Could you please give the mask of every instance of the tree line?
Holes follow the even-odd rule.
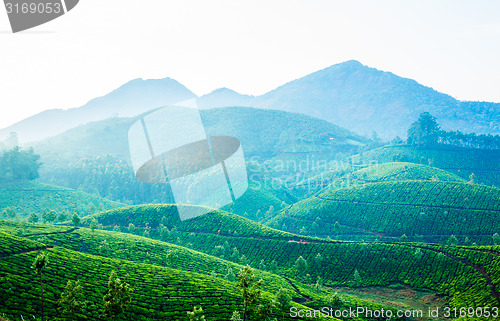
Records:
[[[14,148],[0,152],[0,181],[9,181],[25,179],[32,180],[39,177],[39,169],[42,164],[41,164],[39,155],[35,154],[33,149],[23,150],[18,147],[14,147]]]
[[[444,145],[448,145],[465,148],[490,149],[500,149],[500,135],[482,134],[478,135],[475,133],[466,134],[459,131],[445,131],[441,129],[434,116],[427,112],[425,112],[420,114],[419,119],[412,124],[408,131],[408,144],[415,145],[422,147],[441,147]]]

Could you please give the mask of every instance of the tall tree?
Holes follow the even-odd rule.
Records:
[[[108,289],[106,293],[103,298],[104,304],[104,310],[100,317],[111,319],[115,319],[119,317],[125,310],[127,306],[131,303],[131,296],[132,290],[129,284],[119,279],[117,276],[115,271],[112,271],[109,278],[108,283]],[[125,281],[128,279],[125,277]]]
[[[72,217],[72,222],[75,227],[77,227],[80,223],[81,221],[77,213],[74,213]]]
[[[70,314],[73,318],[78,316],[77,315],[81,310],[83,308],[87,305],[87,301],[84,301],[83,298],[82,288],[80,285],[78,280],[74,282],[68,280],[65,290],[61,294],[61,298],[58,302],[59,308],[65,314]]]
[[[248,265],[247,265],[239,271],[238,278],[239,282],[237,285],[242,291],[244,307],[243,308],[243,321],[248,320],[255,310],[257,302],[261,295],[261,291],[260,288],[264,281],[261,279],[256,281],[253,273],[253,269]]]
[[[411,126],[408,131],[408,143],[416,145],[429,145],[433,144],[437,142],[437,135],[440,129],[435,117],[427,112],[423,112],[425,113],[421,113],[418,120],[411,124]]]
[[[33,269],[35,269],[36,273],[40,275],[41,297],[41,313],[42,313],[41,317],[42,321],[44,320],[44,293],[43,288],[42,271],[47,265],[49,263],[48,254],[47,254],[43,252],[39,254],[38,254],[35,259],[31,267]]]

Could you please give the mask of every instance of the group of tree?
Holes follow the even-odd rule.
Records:
[[[415,145],[421,147],[441,147],[445,145],[448,145],[465,148],[490,149],[500,149],[500,135],[482,134],[478,135],[474,133],[465,134],[459,131],[446,131],[442,130],[437,122],[436,118],[427,112],[425,112],[420,114],[419,119],[412,124],[408,131],[408,144]]]
[[[131,296],[132,290],[130,286],[127,282],[128,274],[123,282],[117,275],[115,271],[111,271],[107,285],[107,290],[103,298],[103,306],[100,317],[105,319],[116,320],[119,316],[123,314],[126,308],[131,302]],[[69,280],[66,285],[65,290],[61,293],[61,297],[58,301],[59,309],[63,316],[73,319],[79,319],[83,317],[83,309],[87,306],[88,302],[83,300],[83,289],[78,280],[73,282]],[[43,252],[36,256],[31,267],[36,271],[40,278],[41,302],[41,320],[43,321],[45,316],[44,305],[44,292],[42,275],[43,271],[49,263],[49,258],[47,253]]]
[[[41,165],[40,160],[40,156],[34,153],[34,150],[31,148],[27,150],[22,150],[18,147],[14,147],[14,148],[0,152],[0,181],[9,181],[25,179],[32,180],[39,177],[39,169]]]
[[[152,184],[140,182],[136,177],[131,164],[109,155],[90,158],[84,158],[68,164],[53,163],[46,167],[40,177],[40,181],[51,184],[70,188],[113,200],[129,204],[164,203],[170,203],[175,202],[170,188],[165,184]]]

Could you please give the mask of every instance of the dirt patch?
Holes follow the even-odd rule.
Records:
[[[360,288],[340,287],[336,287],[328,288],[328,290],[337,292],[342,295],[353,296],[363,300],[383,305],[397,309],[404,309],[421,310],[426,314],[429,309],[437,307],[442,308],[447,301],[442,296],[430,291],[415,289],[403,284],[396,283],[388,286],[377,286]],[[428,318],[414,318],[410,320],[420,321],[428,320]]]

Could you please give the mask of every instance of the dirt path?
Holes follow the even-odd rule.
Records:
[[[0,259],[4,259],[13,256],[28,253],[33,252],[45,250],[49,250],[53,248],[54,247],[39,247],[37,248],[27,249],[13,253],[7,253],[9,254],[1,253],[0,254]]]

